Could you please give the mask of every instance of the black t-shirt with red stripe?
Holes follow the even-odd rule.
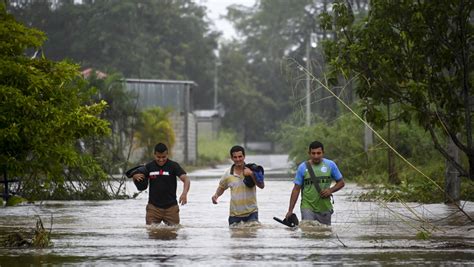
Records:
[[[168,208],[172,206],[177,204],[176,196],[177,184],[177,178],[182,175],[186,173],[177,162],[168,159],[163,166],[159,166],[155,161],[150,162],[146,164],[146,168],[148,172],[147,176],[149,180],[149,200],[148,202],[160,208]]]

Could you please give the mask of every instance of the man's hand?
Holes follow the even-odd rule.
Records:
[[[252,170],[250,168],[246,167],[245,167],[243,172],[244,176],[252,176],[253,174]]]
[[[212,197],[212,203],[214,204],[218,204],[217,200],[218,198],[218,196],[214,194]]]
[[[179,204],[184,205],[187,203],[187,195],[183,193],[183,195],[182,193],[179,199]]]
[[[326,189],[325,189],[321,191],[320,196],[323,198],[327,198],[331,196],[333,192],[330,188]]]
[[[141,173],[137,173],[133,175],[133,180],[138,182],[142,181],[145,177],[145,175]]]
[[[286,220],[287,219],[293,214],[293,211],[288,211],[286,215],[285,216]]]

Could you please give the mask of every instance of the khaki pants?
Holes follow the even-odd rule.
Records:
[[[152,204],[148,203],[146,207],[146,224],[149,225],[154,223],[158,224],[162,222],[162,220],[165,224],[170,225],[174,225],[179,224],[180,220],[179,215],[179,206],[175,205],[165,209],[159,208],[155,206]]]

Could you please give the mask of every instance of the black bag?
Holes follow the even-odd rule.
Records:
[[[246,167],[252,170],[252,172],[261,172],[263,176],[264,172],[264,168],[261,166],[254,163],[248,163],[250,164],[245,164],[245,168]],[[255,184],[255,183],[251,176],[244,176],[244,180],[243,181],[246,186],[250,188],[256,185]],[[230,174],[231,173],[232,175],[234,172],[234,165],[232,165]]]
[[[148,185],[148,178],[147,176],[148,172],[145,166],[141,165],[134,167],[126,171],[125,174],[128,178],[132,178],[134,174],[140,173],[145,175],[145,177],[143,180],[139,181],[138,181],[132,180],[139,191],[143,191],[143,190],[147,189]]]

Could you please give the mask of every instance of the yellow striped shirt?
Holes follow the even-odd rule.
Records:
[[[239,176],[230,174],[230,170],[229,168],[221,178],[219,183],[219,187],[225,190],[230,187],[231,191],[230,210],[230,216],[243,217],[247,216],[254,212],[258,211],[256,195],[256,186],[250,188],[246,186],[243,182],[243,174]]]

